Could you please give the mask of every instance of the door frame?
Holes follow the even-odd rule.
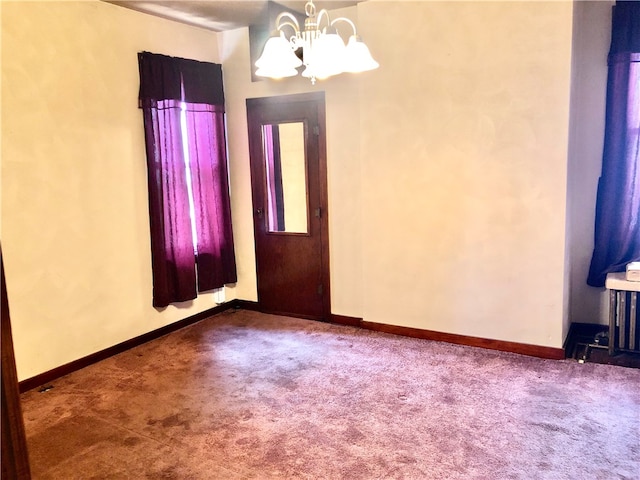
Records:
[[[22,411],[12,335],[11,324],[2,253],[0,248],[0,275],[1,345],[1,417],[2,421],[1,436],[1,479],[27,480],[31,478],[29,461],[24,422]]]
[[[262,134],[260,122],[254,120],[252,109],[263,107],[274,108],[279,107],[286,109],[288,105],[304,102],[314,104],[317,112],[317,123],[318,161],[320,204],[321,211],[320,220],[321,268],[322,302],[322,318],[313,318],[317,320],[330,321],[331,315],[330,268],[329,245],[328,199],[326,131],[325,91],[255,98],[246,99],[250,162],[257,156],[262,157],[262,152],[255,151],[258,145],[262,144]],[[262,311],[260,304],[260,280],[258,273],[257,243],[255,237],[260,219],[255,210],[255,197],[254,184],[252,180],[252,210],[254,233],[254,246],[256,250],[256,275],[258,299],[258,307]],[[261,141],[251,141],[252,137]],[[250,172],[253,178],[253,167]]]

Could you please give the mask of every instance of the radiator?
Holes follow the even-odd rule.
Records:
[[[638,303],[638,290],[640,290],[640,282],[630,282],[615,278],[615,277],[610,280],[609,276],[616,274],[610,274],[607,278],[607,287],[610,291],[609,334],[609,353],[613,354],[617,352],[629,352],[640,353],[640,323],[639,316],[640,306]]]

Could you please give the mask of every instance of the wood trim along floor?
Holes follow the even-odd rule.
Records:
[[[232,308],[243,309],[253,311],[261,311],[259,303],[254,301],[242,300],[237,299],[230,302]]]
[[[347,325],[362,328],[369,330],[409,337],[443,342],[490,349],[521,354],[536,357],[550,359],[565,359],[565,349],[542,346],[468,336],[400,326],[365,321],[361,318],[331,314],[331,322],[343,325]]]
[[[419,329],[407,327],[383,324],[373,322],[361,321],[360,326],[365,329],[398,335],[416,338],[490,349],[521,354],[540,358],[561,360],[565,358],[565,352],[563,348],[557,348],[490,339]]]
[[[331,314],[330,318],[330,322],[337,324],[350,326],[357,327],[361,328],[362,318],[353,317],[334,314]]]
[[[362,318],[331,314],[329,321],[332,323],[403,336],[490,349],[549,359],[565,359],[565,349],[526,344],[461,335],[365,321]],[[35,376],[19,382],[20,394],[46,384],[60,377],[150,341],[224,311],[235,308],[256,311],[261,311],[259,303],[257,302],[236,299],[176,322],[107,348]]]
[[[113,346],[73,361],[19,382],[19,389],[21,394],[34,388],[47,384],[58,378],[140,345],[190,325],[204,319],[232,308],[247,308],[249,302],[241,307],[236,299],[170,324],[125,341]]]

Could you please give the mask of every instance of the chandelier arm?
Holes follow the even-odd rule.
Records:
[[[332,26],[333,22],[331,21],[329,13],[326,9],[322,9],[317,16],[316,24],[316,28],[320,31],[321,21],[324,15],[325,18],[326,16],[327,27],[328,27]]]
[[[357,37],[356,27],[354,23],[349,19],[345,17],[339,17],[335,19],[329,24],[332,26],[337,23],[341,21],[348,23],[352,28],[353,30],[353,35]]]
[[[282,31],[282,27],[289,26],[294,30],[295,35],[298,36],[300,32],[300,27],[297,19],[293,15],[288,12],[282,12],[276,17],[275,26],[278,31]],[[283,20],[285,17],[287,20],[283,22]]]
[[[278,28],[279,33],[280,32],[284,32],[283,27],[289,26],[290,27],[294,30],[294,34],[290,37],[287,39],[291,42],[296,42],[300,37],[300,33],[296,28],[295,24],[294,24],[290,22],[283,22]]]

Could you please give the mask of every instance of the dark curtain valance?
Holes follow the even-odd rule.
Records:
[[[611,61],[613,56],[623,53],[636,53],[640,52],[640,1],[618,1],[613,8],[612,23],[612,33],[611,44],[609,54],[609,60]]]
[[[180,58],[145,52],[138,53],[140,77],[139,105],[146,101],[179,100],[189,103],[196,103],[220,106],[224,105],[224,96],[222,72],[221,65],[213,63]]]

